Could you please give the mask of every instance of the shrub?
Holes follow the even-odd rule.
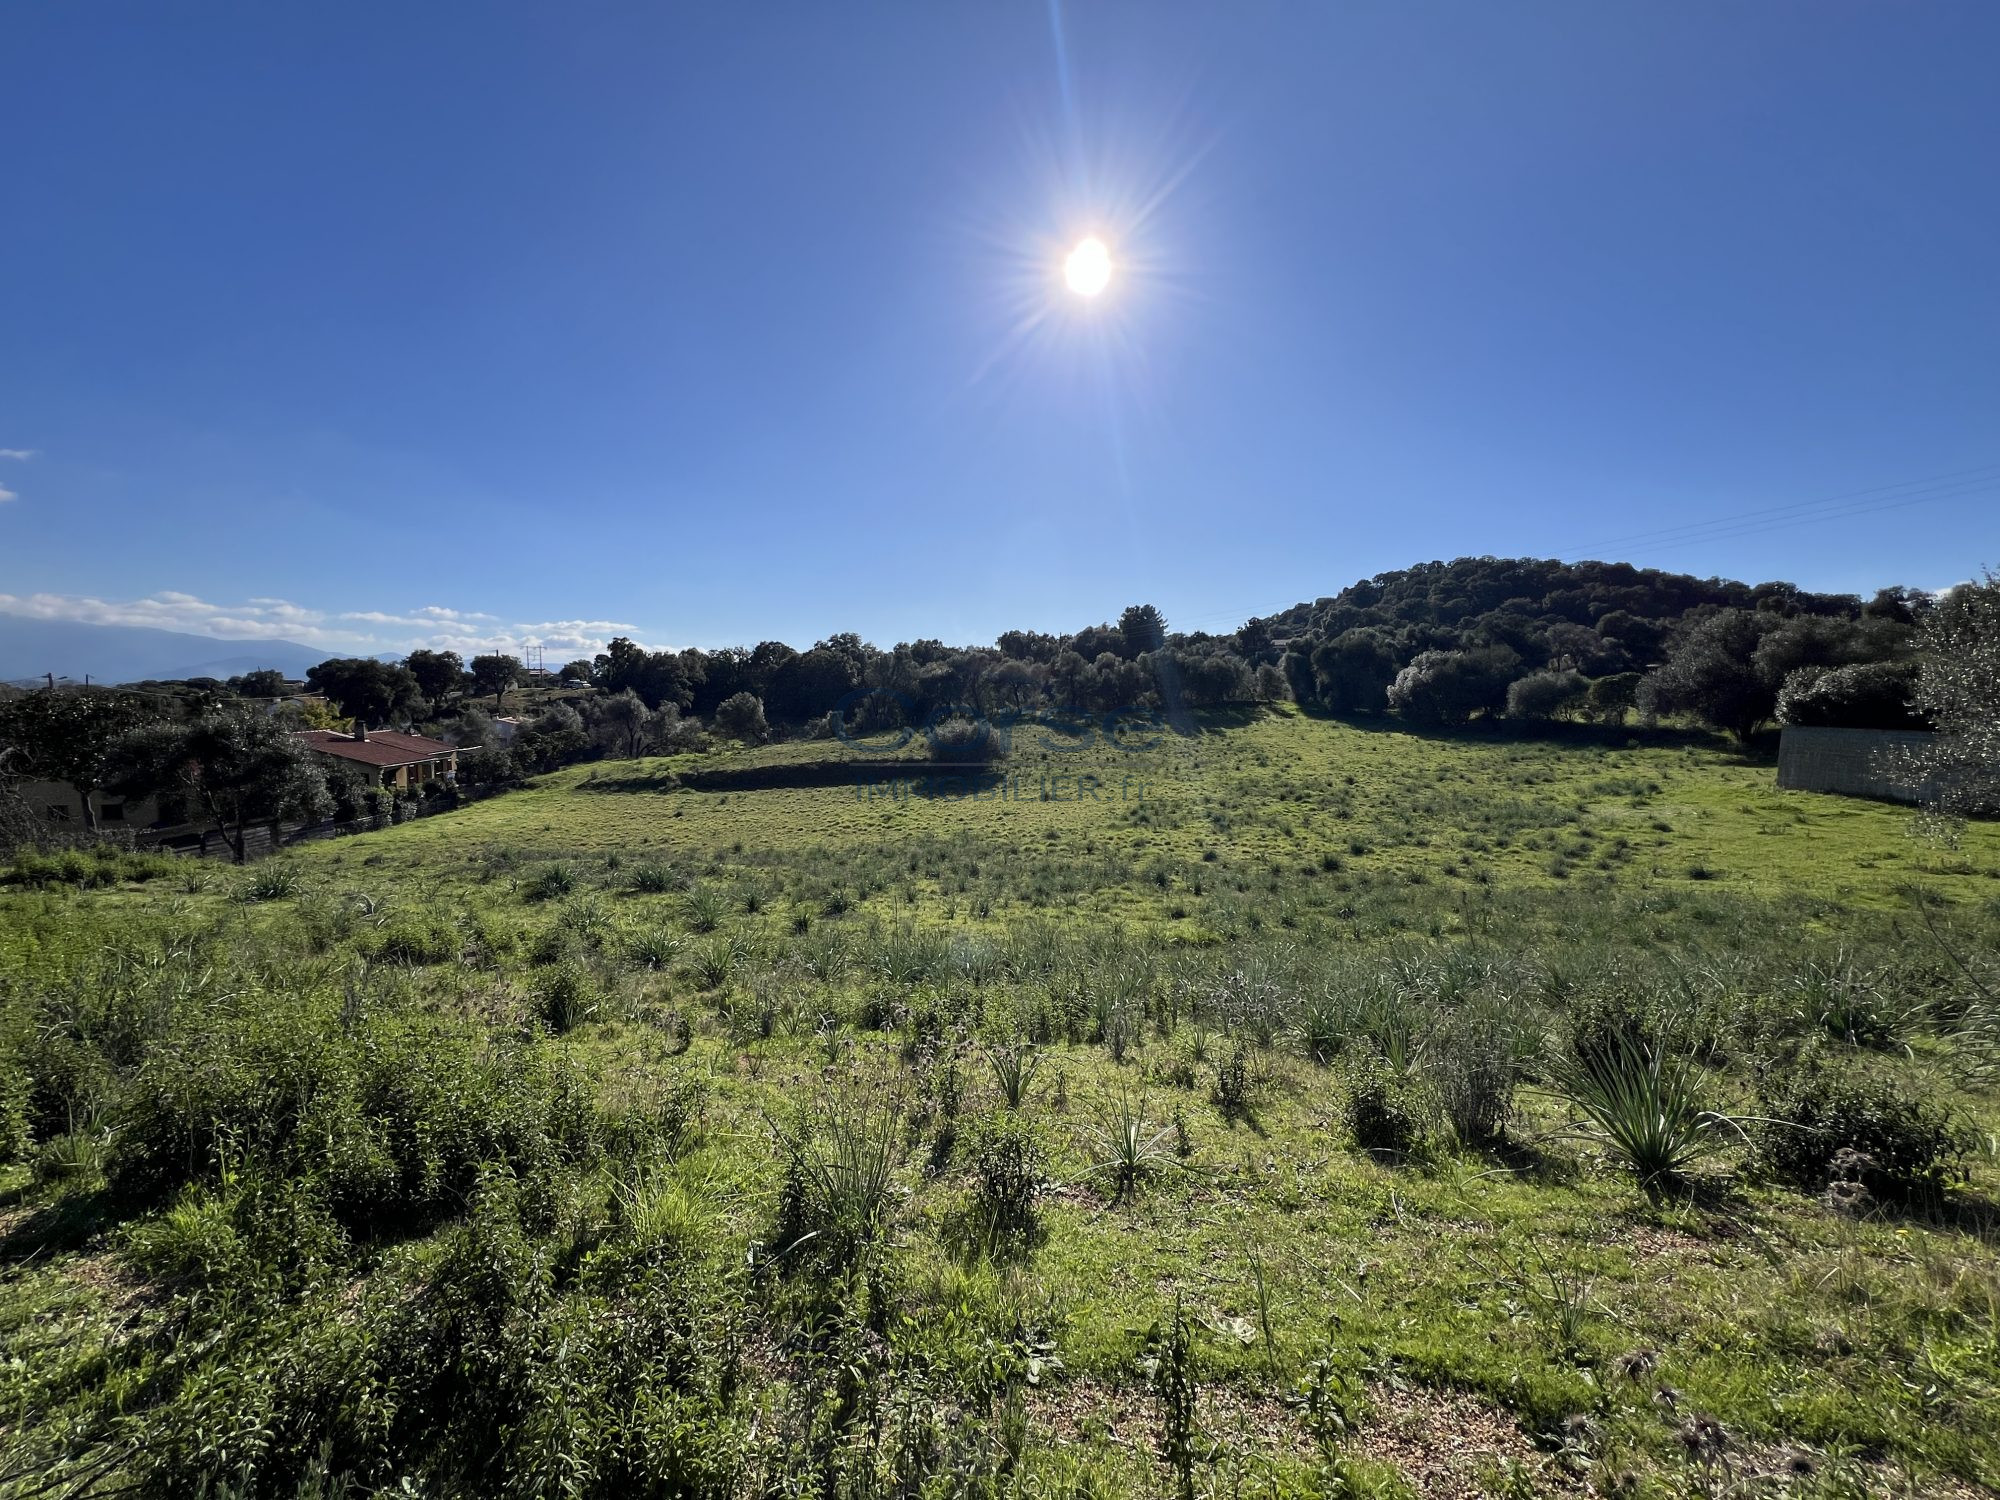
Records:
[[[1583,702],[1591,684],[1575,670],[1546,670],[1531,673],[1512,682],[1506,692],[1506,713],[1511,720],[1547,720],[1565,716]]]
[[[1512,1018],[1498,1006],[1481,1004],[1462,1009],[1447,1020],[1424,1055],[1427,1075],[1447,1125],[1460,1145],[1477,1148],[1500,1138],[1511,1110],[1514,1091],[1519,1075],[1515,1029]]]
[[[452,962],[459,956],[458,937],[444,919],[433,912],[397,914],[379,930],[370,948],[370,955],[375,961],[411,965],[434,965]]]
[[[713,720],[717,734],[749,744],[760,744],[770,736],[764,704],[759,697],[746,691],[736,693],[717,706]]]
[[[999,732],[989,721],[952,718],[927,728],[928,752],[932,760],[948,764],[974,764],[990,762],[1004,756],[1007,749]]]
[[[527,954],[531,964],[540,967],[561,962],[578,951],[579,941],[573,929],[557,923],[537,932],[529,940]]]
[[[1916,660],[1875,662],[1829,668],[1803,667],[1795,670],[1786,677],[1776,701],[1776,714],[1785,725],[1900,730],[1923,729],[1930,726],[1914,702],[1919,669]]]
[[[1377,1056],[1368,1056],[1357,1064],[1349,1078],[1345,1104],[1347,1125],[1360,1148],[1407,1157],[1421,1144],[1425,1128],[1425,1112],[1419,1095],[1408,1079]]]
[[[1216,1061],[1213,1091],[1214,1102],[1226,1119],[1245,1119],[1249,1115],[1253,1096],[1261,1080],[1256,1061],[1248,1045],[1240,1041],[1230,1048],[1227,1054]]]
[[[1047,1149],[1041,1131],[1029,1117],[1011,1109],[988,1113],[972,1121],[965,1132],[963,1149],[972,1171],[977,1218],[988,1253],[998,1253],[1009,1246],[1031,1246],[1041,1234],[1037,1204],[1044,1190],[1047,1172]]]
[[[1838,1155],[1857,1152],[1843,1162],[1864,1173],[1859,1180],[1877,1197],[1906,1201],[1931,1201],[1964,1175],[1964,1157],[1971,1143],[1945,1106],[1925,1096],[1908,1094],[1886,1079],[1811,1058],[1781,1079],[1767,1076],[1760,1082],[1756,1148],[1759,1161],[1780,1179],[1813,1192],[1827,1185]]]
[[[343,1028],[302,1000],[262,994],[190,1015],[153,1049],[120,1098],[111,1171],[111,1187],[128,1202],[157,1202],[187,1184],[256,1176],[315,1184],[339,1219],[378,1233],[403,1221],[423,1222],[460,1210],[483,1164],[523,1171],[552,1162],[590,1160],[598,1151],[597,1112],[589,1090],[567,1064],[524,1046],[494,1047],[476,1033],[388,1018]]]
[[[597,1015],[603,1001],[602,992],[587,967],[573,959],[556,964],[541,980],[533,991],[536,1014],[559,1036]]]

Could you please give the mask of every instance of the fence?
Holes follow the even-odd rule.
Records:
[[[261,823],[244,828],[244,853],[246,861],[253,861],[304,843],[382,829],[396,824],[449,811],[456,804],[411,802],[402,804],[400,817],[383,815],[351,820],[285,824]],[[202,858],[233,860],[236,854],[227,836],[213,829],[164,837],[155,846],[160,852]]]

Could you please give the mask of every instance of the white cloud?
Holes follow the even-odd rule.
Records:
[[[180,591],[160,591],[139,600],[107,601],[91,597],[41,593],[23,596],[0,593],[0,612],[47,620],[157,628],[224,639],[284,639],[337,652],[375,654],[427,647],[471,654],[499,650],[517,654],[529,647],[540,647],[551,655],[594,654],[613,636],[634,634],[636,626],[596,619],[510,624],[491,614],[427,604],[405,612],[357,611],[330,613],[270,597],[253,598],[236,605],[219,605]]]
[[[12,501],[18,498],[17,493],[8,489],[0,485],[0,503]]]
[[[12,460],[25,462],[37,456],[38,450],[30,449],[0,448],[0,459]]]

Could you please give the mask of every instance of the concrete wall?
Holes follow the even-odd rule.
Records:
[[[1935,736],[1922,732],[1829,728],[1785,727],[1781,735],[1777,780],[1780,789],[1824,792],[1913,803],[1923,800],[1925,785],[1906,774],[1898,762],[1909,750],[1928,745]]]

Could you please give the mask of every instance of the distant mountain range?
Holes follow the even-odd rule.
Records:
[[[224,679],[253,670],[275,668],[291,678],[301,678],[306,670],[336,653],[283,640],[224,639],[143,627],[99,625],[0,614],[0,682],[44,682],[48,673],[78,681],[114,683],[153,679],[168,680],[202,676]]]

